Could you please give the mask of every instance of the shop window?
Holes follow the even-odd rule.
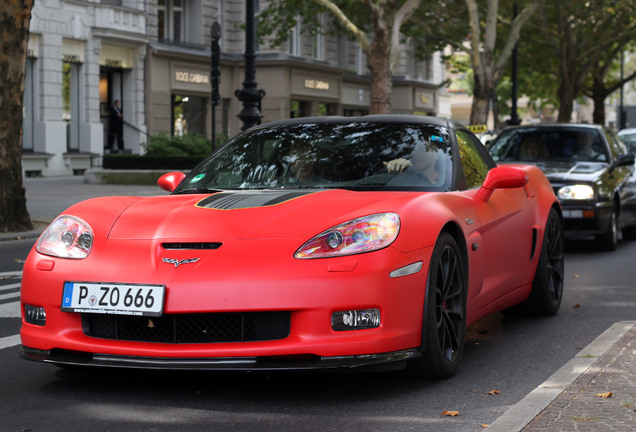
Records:
[[[184,42],[184,34],[185,4],[186,0],[158,0],[158,37],[160,41],[179,42]]]
[[[173,119],[172,136],[182,136],[188,134],[205,135],[206,131],[205,125],[208,99],[200,96],[182,95],[173,95],[172,100],[172,115]]]
[[[321,116],[327,116],[336,115],[337,105],[334,104],[320,103],[318,105],[318,115]]]
[[[293,100],[290,103],[290,118],[294,118],[305,117],[309,115],[308,110],[307,103],[303,101]]]
[[[343,111],[343,115],[348,117],[361,116],[368,115],[369,111],[365,109],[344,109]]]

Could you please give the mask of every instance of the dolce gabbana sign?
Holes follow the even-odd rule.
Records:
[[[305,79],[305,88],[309,89],[324,90],[326,91],[330,89],[329,82],[320,80],[312,79]]]
[[[209,70],[193,64],[179,63],[172,63],[170,67],[170,78],[171,88],[178,90],[187,90],[199,92],[206,92],[210,91],[211,82]]]
[[[174,72],[175,76],[174,77],[177,82],[191,83],[200,84],[209,84],[209,75],[197,72],[193,72],[181,70],[177,70]]]

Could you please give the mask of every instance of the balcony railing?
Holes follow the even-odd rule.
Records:
[[[96,5],[95,16],[96,14],[96,27],[137,34],[146,35],[146,18],[145,11],[106,5]]]

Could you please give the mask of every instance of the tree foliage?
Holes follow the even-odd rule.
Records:
[[[356,41],[367,58],[367,64],[371,77],[370,97],[371,101],[370,113],[387,113],[391,111],[392,76],[400,59],[400,45],[404,40],[405,34],[416,37],[416,27],[408,25],[418,14],[422,14],[425,9],[424,0],[272,0],[259,15],[258,33],[261,37],[270,36],[269,40],[274,46],[283,43],[287,38],[290,30],[301,19],[304,31],[343,32],[351,39]],[[319,16],[324,12],[332,17],[336,27],[324,30]],[[424,39],[421,39],[421,46],[425,46]]]
[[[26,206],[26,196],[23,184],[21,163],[22,149],[22,120],[24,81],[29,24],[31,16],[32,0],[4,0],[0,12],[0,78],[2,82],[0,88],[0,232],[18,231],[33,228]]]
[[[556,0],[544,3],[536,15],[525,28],[523,40],[524,49],[520,51],[526,80],[524,92],[534,98],[555,103],[559,110],[558,121],[569,122],[572,115],[575,99],[586,93],[592,95],[591,80],[604,80],[609,79],[612,65],[617,60],[621,50],[636,37],[636,20],[633,15],[636,8],[636,0],[600,0],[592,2],[585,0]],[[603,86],[608,89],[614,86],[607,82]],[[603,102],[595,98],[595,105]]]

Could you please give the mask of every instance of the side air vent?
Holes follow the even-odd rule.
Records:
[[[162,243],[162,247],[167,250],[212,250],[220,248],[223,244],[220,242],[173,242],[169,243]]]

